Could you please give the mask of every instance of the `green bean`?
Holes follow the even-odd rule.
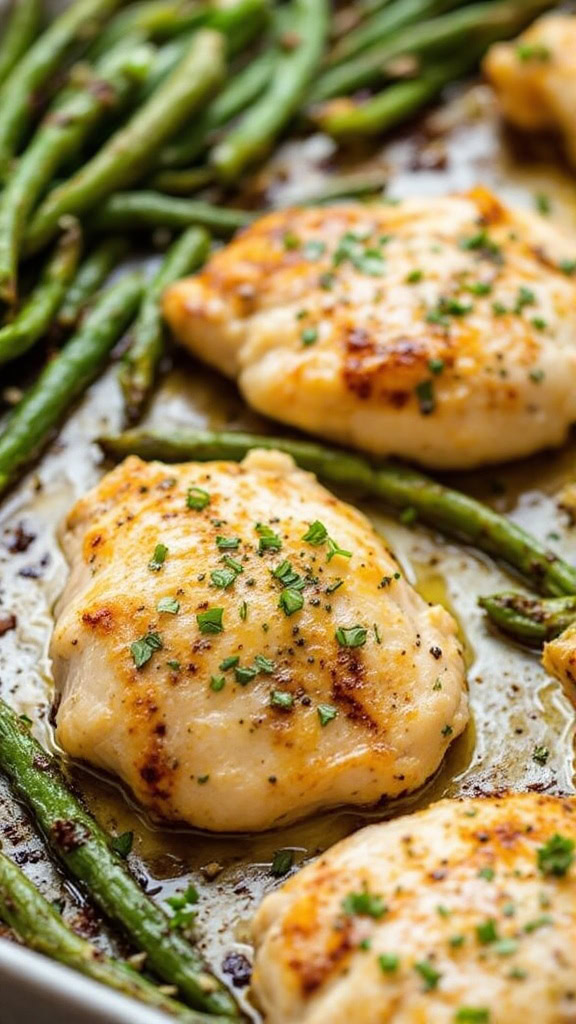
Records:
[[[176,1018],[186,1024],[217,1024],[216,1018],[195,1012],[163,994],[161,990],[126,964],[107,956],[76,933],[64,922],[61,915],[19,868],[0,852],[0,917],[26,946],[51,958],[127,996],[138,1000]]]
[[[185,196],[193,194],[214,180],[214,174],[210,168],[200,166],[185,169],[161,170],[150,177],[146,183],[146,187],[159,192]]]
[[[466,542],[512,566],[542,593],[555,596],[576,594],[576,569],[512,521],[463,493],[443,486],[424,474],[410,468],[390,463],[375,464],[355,453],[311,442],[240,433],[169,429],[165,430],[132,430],[115,437],[102,438],[99,442],[105,452],[119,459],[135,453],[144,459],[159,459],[169,462],[221,459],[241,460],[253,448],[277,449],[291,455],[299,466],[315,473],[327,482],[351,487],[360,492],[380,499],[393,508],[403,512],[408,509],[423,523]]]
[[[89,55],[91,60],[105,54],[128,35],[138,34],[147,39],[162,40],[178,33],[182,23],[180,19],[196,15],[199,25],[205,17],[206,5],[198,0],[144,0],[144,2],[130,4],[125,10],[120,11],[109,23],[92,46]]]
[[[118,109],[128,100],[150,69],[153,53],[149,47],[138,45],[132,36],[132,45],[123,44],[119,52],[114,51],[102,59],[94,70],[88,72],[88,79],[77,86],[66,90],[66,95],[52,106],[8,179],[4,190],[0,196],[0,297],[11,304],[16,300],[18,256],[21,242],[28,220],[37,200],[46,190],[54,175],[63,163],[78,153],[90,134],[105,116]]]
[[[419,77],[393,84],[363,103],[345,99],[331,101],[322,108],[317,119],[323,131],[337,139],[355,136],[379,135],[414,115],[424,106],[435,98],[449,82],[461,75],[476,62],[477,56],[471,49],[468,55],[425,69]]]
[[[80,266],[76,276],[68,289],[58,312],[56,320],[57,325],[63,328],[68,328],[76,326],[91,299],[108,277],[110,273],[122,258],[127,248],[125,240],[118,238],[111,238],[104,241],[90,253]]]
[[[195,36],[185,57],[152,97],[104,145],[100,151],[66,182],[52,191],[41,205],[33,219],[27,236],[27,251],[32,252],[42,247],[54,234],[60,217],[65,213],[83,214],[104,200],[117,189],[124,187],[140,177],[159,146],[179,128],[216,88],[224,73],[222,36],[211,30],[201,30]]]
[[[62,64],[73,45],[87,42],[89,36],[96,34],[104,20],[121,0],[74,0],[51,24],[29,49],[5,80],[0,90],[0,176],[4,176],[19,142],[29,125],[33,108],[33,95]]]
[[[239,1015],[234,999],[221,982],[207,971],[200,956],[187,940],[170,926],[169,917],[142,890],[118,855],[112,850],[109,838],[67,785],[56,762],[31,734],[29,728],[4,701],[0,700],[0,769],[7,775],[16,794],[31,810],[47,841],[70,873],[85,885],[92,898],[111,919],[119,922],[137,946],[147,953],[147,966],[166,981],[177,986],[183,997],[199,1010],[237,1020]]]
[[[37,33],[41,17],[41,0],[13,0],[11,12],[0,43],[0,82],[1,84],[32,43]]]
[[[225,37],[227,56],[231,57],[238,53],[259,34],[265,25],[268,15],[268,0],[234,0],[233,3],[212,4],[206,7],[206,18],[201,20],[206,26],[222,32]],[[189,16],[173,26],[175,38],[160,49],[155,68],[142,90],[142,98],[147,100],[183,58],[198,25]]]
[[[120,371],[119,377],[125,403],[126,417],[131,423],[139,419],[151,394],[157,369],[164,350],[164,335],[161,306],[162,295],[169,284],[197,268],[206,258],[210,245],[210,237],[204,229],[193,227],[184,232],[168,251],[158,271],[147,287],[139,313],[131,332],[132,342]]]
[[[187,199],[164,195],[153,191],[135,191],[116,194],[103,203],[93,215],[89,224],[95,231],[116,232],[124,230],[144,230],[158,227],[179,230],[195,225],[202,226],[219,235],[228,235],[249,225],[255,216],[242,210],[225,207],[218,207],[202,201]]]
[[[563,632],[576,621],[576,596],[567,596],[548,598],[533,597],[512,591],[480,598],[478,602],[490,619],[500,630],[522,642],[539,644],[552,640]]]
[[[294,44],[292,49],[284,49],[278,56],[275,71],[269,86],[262,98],[241,117],[238,123],[211,152],[210,161],[220,177],[226,181],[234,180],[251,164],[266,154],[280,133],[298,110],[304,99],[306,91],[321,61],[326,40],[328,15],[326,0],[292,0],[283,20],[290,27],[290,38]]]
[[[139,275],[130,275],[123,278],[103,294],[79,330],[46,366],[7,419],[0,437],[0,494],[4,492],[26,466],[33,461],[48,440],[67,409],[96,376],[104,364],[110,351],[134,315],[142,293],[142,281]]]
[[[229,85],[212,101],[205,114],[200,116],[197,121],[182,138],[167,144],[160,152],[157,167],[170,168],[184,167],[192,162],[204,149],[211,133],[226,124],[240,113],[254,100],[258,97],[268,84],[273,70],[275,59],[275,52],[271,48],[254,59],[242,70],[235,75]]]
[[[349,33],[333,48],[328,61],[329,65],[338,64],[356,55],[375,43],[383,43],[390,34],[408,25],[417,23],[459,6],[462,0],[394,0],[396,1],[370,17],[357,28]]]
[[[336,96],[345,96],[356,90],[393,75],[393,61],[402,55],[412,59],[452,50],[477,42],[479,37],[489,42],[517,33],[531,16],[547,4],[541,0],[504,0],[500,2],[484,0],[440,17],[401,29],[363,52],[359,56],[327,70],[312,89],[310,96],[311,105]]]
[[[41,336],[48,330],[76,269],[81,249],[81,234],[77,222],[73,221],[56,246],[53,256],[47,263],[40,281],[14,320],[0,329],[0,366],[28,351]]]

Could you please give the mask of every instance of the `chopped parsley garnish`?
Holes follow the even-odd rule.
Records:
[[[162,568],[169,550],[164,544],[160,543],[156,545],[152,558],[148,564],[148,568],[153,571],[158,571]]]
[[[468,283],[464,286],[466,291],[467,291],[471,294],[478,296],[488,296],[492,291],[492,283],[479,281]]]
[[[163,642],[160,636],[157,632],[152,632],[145,635],[131,644],[130,649],[134,665],[138,669],[144,666],[151,658],[154,652],[163,648]]]
[[[491,239],[486,230],[483,229],[475,234],[463,239],[460,244],[460,248],[466,251],[476,251],[486,258],[500,261],[501,257],[501,249],[499,245]]]
[[[210,689],[214,692],[220,692],[225,686],[226,681],[224,676],[218,676],[212,675],[210,682]]]
[[[524,62],[538,61],[539,62],[548,62],[551,58],[552,54],[549,48],[542,44],[530,44],[525,43],[516,45],[516,55],[519,61]]]
[[[223,632],[223,615],[224,609],[220,607],[214,607],[196,615],[197,622],[201,633],[206,634],[217,634]]]
[[[515,303],[514,312],[519,314],[526,306],[533,305],[536,301],[536,297],[534,292],[529,288],[525,286],[521,286],[518,291],[518,295]]]
[[[269,550],[276,551],[282,549],[282,539],[272,530],[270,526],[261,523],[257,523],[255,529],[259,536],[259,551],[262,553]]]
[[[468,302],[462,302],[455,298],[449,298],[443,297],[440,301],[440,311],[450,316],[464,316],[472,311],[472,304]]]
[[[110,844],[114,852],[124,859],[128,856],[132,849],[133,844],[134,834],[131,830],[111,838]]]
[[[534,749],[532,756],[532,760],[541,765],[545,765],[547,763],[549,756],[549,749],[544,745],[537,745]]]
[[[305,600],[299,590],[292,588],[286,588],[282,590],[279,599],[279,605],[287,616],[289,616],[302,609]]]
[[[326,543],[328,548],[327,561],[330,562],[332,558],[338,555],[344,557],[351,557],[352,553],[342,548],[334,539],[329,536],[326,526],[320,521],[316,519],[301,538],[315,547]]]
[[[381,970],[385,973],[392,973],[396,971],[399,965],[400,961],[397,955],[389,953],[383,953],[378,958],[378,963]]]
[[[558,269],[563,273],[570,276],[576,273],[576,259],[562,259],[558,264]]]
[[[291,693],[279,690],[273,690],[270,694],[270,706],[284,710],[292,710],[294,703],[294,699]]]
[[[433,358],[428,361],[428,368],[432,374],[438,375],[442,373],[445,367],[445,363],[443,359],[439,358]]]
[[[244,572],[244,569],[241,563],[229,556],[224,556],[221,561],[236,574],[240,574]]]
[[[317,708],[317,713],[322,727],[326,726],[338,716],[338,709],[332,705],[326,704],[320,704]]]
[[[216,538],[216,543],[217,547],[221,550],[234,550],[238,548],[241,542],[240,538],[234,537],[229,538],[219,535]]]
[[[248,605],[245,600],[241,602],[239,610],[239,616],[242,621],[246,620],[248,612]]]
[[[415,388],[415,392],[422,415],[429,415],[434,411],[436,404],[433,381],[428,379],[418,383]]]
[[[477,876],[484,879],[488,881],[493,881],[495,874],[495,870],[491,867],[487,866],[487,867],[482,868],[478,871]]]
[[[303,540],[313,545],[319,545],[324,543],[328,537],[328,531],[324,524],[318,520],[316,520],[311,524],[306,532],[302,537]]]
[[[493,919],[489,919],[476,926],[476,934],[478,941],[482,944],[488,944],[497,941],[499,938],[495,921]]]
[[[320,240],[315,240],[313,239],[306,242],[303,249],[303,253],[306,258],[312,260],[318,260],[326,251],[326,243]]]
[[[237,576],[237,572],[230,568],[216,569],[210,573],[210,577],[214,585],[219,588],[226,589],[232,585],[235,581]]]
[[[303,577],[294,571],[291,564],[288,560],[285,560],[272,571],[272,576],[283,584],[284,587],[300,590],[304,588],[306,582]]]
[[[453,727],[449,724],[447,724],[441,729],[441,734],[445,737],[452,735],[453,731]]]
[[[236,680],[240,685],[244,686],[253,680],[258,673],[258,669],[253,667],[245,667],[237,666],[235,669],[235,676]]]
[[[303,329],[300,336],[303,345],[307,347],[313,345],[318,339],[318,328],[310,326]]]
[[[540,317],[533,317],[530,322],[533,327],[538,330],[545,330],[548,325],[547,321]]]
[[[405,282],[409,284],[415,284],[420,282],[423,278],[423,271],[419,269],[414,269],[406,275]]]
[[[455,1024],[489,1024],[490,1018],[490,1012],[487,1008],[461,1006],[456,1012],[454,1018]]]
[[[574,862],[575,852],[575,842],[571,839],[556,833],[546,843],[537,850],[537,859],[538,867],[542,874],[557,877],[564,877]]]
[[[238,665],[240,660],[239,656],[235,655],[233,656],[228,656],[220,663],[219,668],[222,671],[226,671]]]
[[[430,309],[426,316],[426,323],[432,324],[444,327],[450,327],[450,321],[448,317],[437,309]]]
[[[527,971],[523,968],[516,966],[509,971],[508,976],[509,978],[515,980],[524,980],[527,976]]]
[[[287,231],[283,237],[283,245],[285,250],[289,251],[298,249],[300,246],[300,239],[293,232]]]
[[[352,558],[352,552],[342,548],[339,545],[332,537],[327,537],[327,544],[328,551],[327,558],[327,562],[331,561],[333,557],[338,556],[348,558]]]
[[[294,860],[294,851],[289,849],[280,849],[275,851],[270,870],[271,874],[275,877],[283,877],[291,870]]]
[[[356,648],[362,646],[366,643],[367,635],[367,629],[358,625],[350,627],[339,627],[336,631],[335,636],[340,646],[350,648]]]
[[[429,960],[414,963],[414,970],[420,975],[424,982],[426,991],[430,991],[436,989],[442,976],[441,974]]]
[[[210,504],[211,500],[210,494],[206,491],[199,487],[193,486],[188,489],[186,501],[187,508],[197,510],[202,510]]]
[[[529,379],[535,383],[540,383],[544,379],[545,375],[544,371],[541,369],[535,369],[529,372]]]
[[[321,274],[319,278],[319,284],[322,289],[327,290],[331,290],[334,284],[335,280],[335,275],[328,271]]]
[[[180,603],[177,599],[167,596],[159,600],[156,607],[159,613],[178,614],[180,607]]]
[[[498,955],[503,956],[509,956],[516,952],[518,948],[518,942],[512,938],[504,938],[495,942],[492,947],[493,951]]]
[[[196,913],[195,906],[198,902],[199,898],[199,894],[194,886],[190,885],[182,895],[176,895],[168,898],[166,901],[174,912],[170,919],[170,927],[173,929],[186,929],[191,927],[195,921]]]
[[[534,201],[537,211],[543,215],[549,215],[551,212],[552,206],[550,198],[546,193],[537,193],[534,198]]]
[[[344,898],[342,902],[342,908],[345,914],[352,916],[367,916],[379,920],[387,913],[388,908],[382,897],[378,894],[371,893],[365,884],[362,890],[357,892],[349,892]]]
[[[412,525],[417,521],[418,515],[416,508],[413,506],[408,506],[402,510],[399,516],[400,522],[405,525]]]
[[[345,262],[351,263],[354,268],[360,272],[372,276],[379,276],[385,272],[385,262],[383,254],[380,249],[366,244],[367,239],[365,233],[348,231],[340,239],[334,253],[333,260],[335,266],[339,266]]]
[[[266,674],[272,674],[276,668],[275,662],[259,654],[254,657],[254,665],[258,670],[260,672]]]
[[[175,660],[170,660],[166,662],[168,666],[169,667],[174,671],[178,671],[181,669],[181,665],[179,661]]]
[[[538,918],[532,920],[526,923],[523,929],[525,933],[530,934],[539,929],[553,923],[553,918],[549,915],[543,915]]]

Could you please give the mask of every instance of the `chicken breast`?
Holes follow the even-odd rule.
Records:
[[[498,1024],[575,1024],[576,1011],[576,873],[573,862],[576,837],[576,800],[522,793],[497,799],[445,800],[418,814],[365,828],[334,847],[264,900],[252,924],[256,948],[253,989],[268,1024]]]
[[[576,101],[576,16],[557,14],[543,17],[535,22],[514,42],[493,44],[485,58],[484,69],[496,92],[504,114],[514,125],[524,130],[557,130],[563,138],[569,158],[576,164],[576,124],[574,116]]]
[[[442,607],[427,605],[402,575],[395,560],[362,514],[335,498],[282,453],[254,452],[240,465],[225,462],[171,466],[129,458],[71,509],[63,540],[72,569],[57,618],[51,651],[60,699],[57,711],[57,740],[69,754],[121,776],[141,803],[160,816],[210,830],[262,830],[334,804],[366,804],[419,787],[438,767],[451,740],[463,730],[468,716],[463,659],[454,621]]]
[[[570,626],[555,639],[544,645],[542,662],[547,671],[561,681],[572,700],[576,702],[576,624]]]
[[[177,337],[189,350],[236,380],[246,400],[258,411],[296,427],[380,455],[395,454],[437,467],[464,467],[518,457],[562,441],[576,415],[576,276],[576,243],[536,214],[509,209],[482,188],[467,195],[409,201],[396,205],[368,206],[357,204],[283,211],[264,217],[212,258],[202,272],[167,289],[164,312]]]

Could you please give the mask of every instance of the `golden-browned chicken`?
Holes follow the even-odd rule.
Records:
[[[217,831],[263,829],[338,803],[365,804],[418,787],[437,769],[451,740],[463,730],[468,716],[463,661],[454,621],[442,607],[427,605],[400,573],[397,563],[361,513],[340,502],[282,453],[253,452],[242,464],[218,463],[169,466],[128,458],[70,511],[63,540],[72,571],[61,604],[51,648],[61,700],[57,712],[57,740],[68,753],[121,776],[141,802],[162,817]]]
[[[516,126],[525,130],[557,130],[563,138],[570,159],[576,164],[576,120],[574,114],[576,106],[576,16],[558,14],[546,16],[538,20],[514,42],[493,44],[485,59],[484,69],[498,96],[504,115]]]
[[[542,661],[545,668],[550,674],[555,676],[561,681],[573,700],[576,699],[576,624],[570,626],[555,639],[544,645]]]
[[[163,308],[174,331],[186,348],[237,380],[245,399],[260,412],[308,431],[381,455],[392,453],[435,466],[462,467],[518,457],[562,441],[576,413],[576,243],[536,214],[507,209],[491,194],[479,189],[468,195],[375,206],[357,204],[277,212],[263,218],[213,257],[202,272],[169,288]]]
[[[497,799],[444,801],[423,812],[366,828],[340,843],[269,896],[258,911],[253,926],[256,949],[253,988],[268,1024],[572,1024],[576,1019],[576,877],[574,862],[576,834],[576,800],[522,793]]]

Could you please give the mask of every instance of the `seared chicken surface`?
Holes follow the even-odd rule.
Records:
[[[574,115],[576,104],[576,16],[558,14],[545,16],[534,23],[515,42],[493,44],[485,59],[484,69],[496,92],[504,114],[518,128],[530,131],[551,129],[559,132],[563,139],[571,161],[576,164],[576,121]]]
[[[343,804],[368,804],[418,787],[437,769],[450,742],[463,730],[468,717],[463,660],[453,618],[441,607],[427,605],[402,575],[396,562],[362,514],[335,498],[284,454],[255,451],[240,465],[223,462],[169,466],[128,458],[70,511],[63,540],[72,571],[61,602],[52,645],[56,681],[61,697],[57,712],[57,740],[69,754],[118,774],[141,802],[159,816],[214,830],[258,830],[291,820],[320,808]]]
[[[237,380],[244,397],[258,411],[301,429],[381,455],[393,454],[438,467],[464,467],[518,457],[562,441],[576,416],[576,242],[534,213],[509,209],[487,191],[479,188],[468,195],[407,201],[396,206],[351,204],[277,212],[262,218],[212,258],[202,272],[167,289],[164,312],[179,340],[195,354]]]
[[[576,624],[570,626],[555,639],[544,645],[542,661],[545,668],[552,675],[557,677],[563,684],[572,699],[576,701]]]
[[[268,1024],[528,1024],[572,1024],[576,1019],[576,876],[573,860],[576,837],[576,800],[522,793],[497,799],[445,800],[420,813],[364,829],[340,843],[265,899],[252,924],[256,948],[253,989]]]

